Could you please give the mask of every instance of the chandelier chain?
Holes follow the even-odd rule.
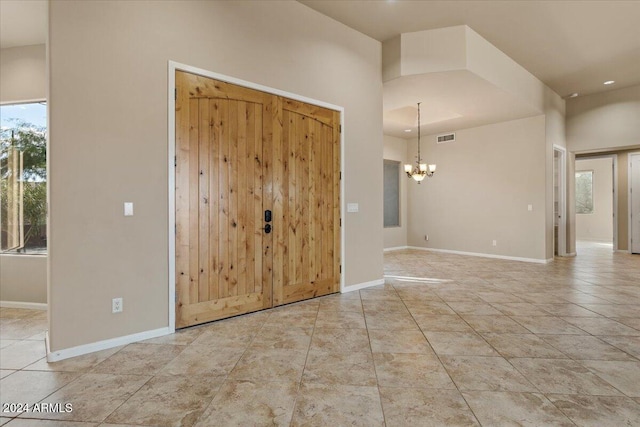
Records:
[[[421,103],[419,101],[418,106],[418,154],[417,163],[420,164],[421,158],[420,148],[421,132],[421,122],[420,109],[420,105]]]

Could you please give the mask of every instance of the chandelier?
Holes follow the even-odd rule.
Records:
[[[410,164],[405,164],[404,169],[406,173],[409,178],[413,178],[419,185],[425,177],[432,177],[436,170],[436,164],[431,164],[421,163],[420,140],[421,133],[420,132],[420,127],[421,123],[420,118],[420,104],[422,103],[417,103],[418,107],[418,119],[417,158],[415,167]]]

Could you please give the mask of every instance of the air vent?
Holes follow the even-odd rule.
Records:
[[[448,134],[438,135],[437,138],[437,143],[439,144],[443,143],[454,142],[455,140],[455,133],[450,133]]]

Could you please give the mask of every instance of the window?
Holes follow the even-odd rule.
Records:
[[[578,171],[575,176],[576,188],[576,214],[591,214],[594,212],[593,193],[593,171]]]
[[[46,163],[46,104],[37,103],[6,105],[0,106],[0,252],[40,254],[46,253],[47,244],[46,239],[47,200],[46,183],[47,176]]]
[[[400,161],[384,160],[384,170],[383,174],[384,186],[384,227],[396,227],[400,226]]]

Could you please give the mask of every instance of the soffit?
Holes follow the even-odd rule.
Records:
[[[640,84],[640,1],[409,1],[405,0],[387,1],[350,1],[299,0],[304,4],[377,40],[383,41],[404,33],[466,24],[534,75],[562,97],[577,92],[583,95]],[[606,80],[615,80],[616,84],[607,87],[602,84]]]

